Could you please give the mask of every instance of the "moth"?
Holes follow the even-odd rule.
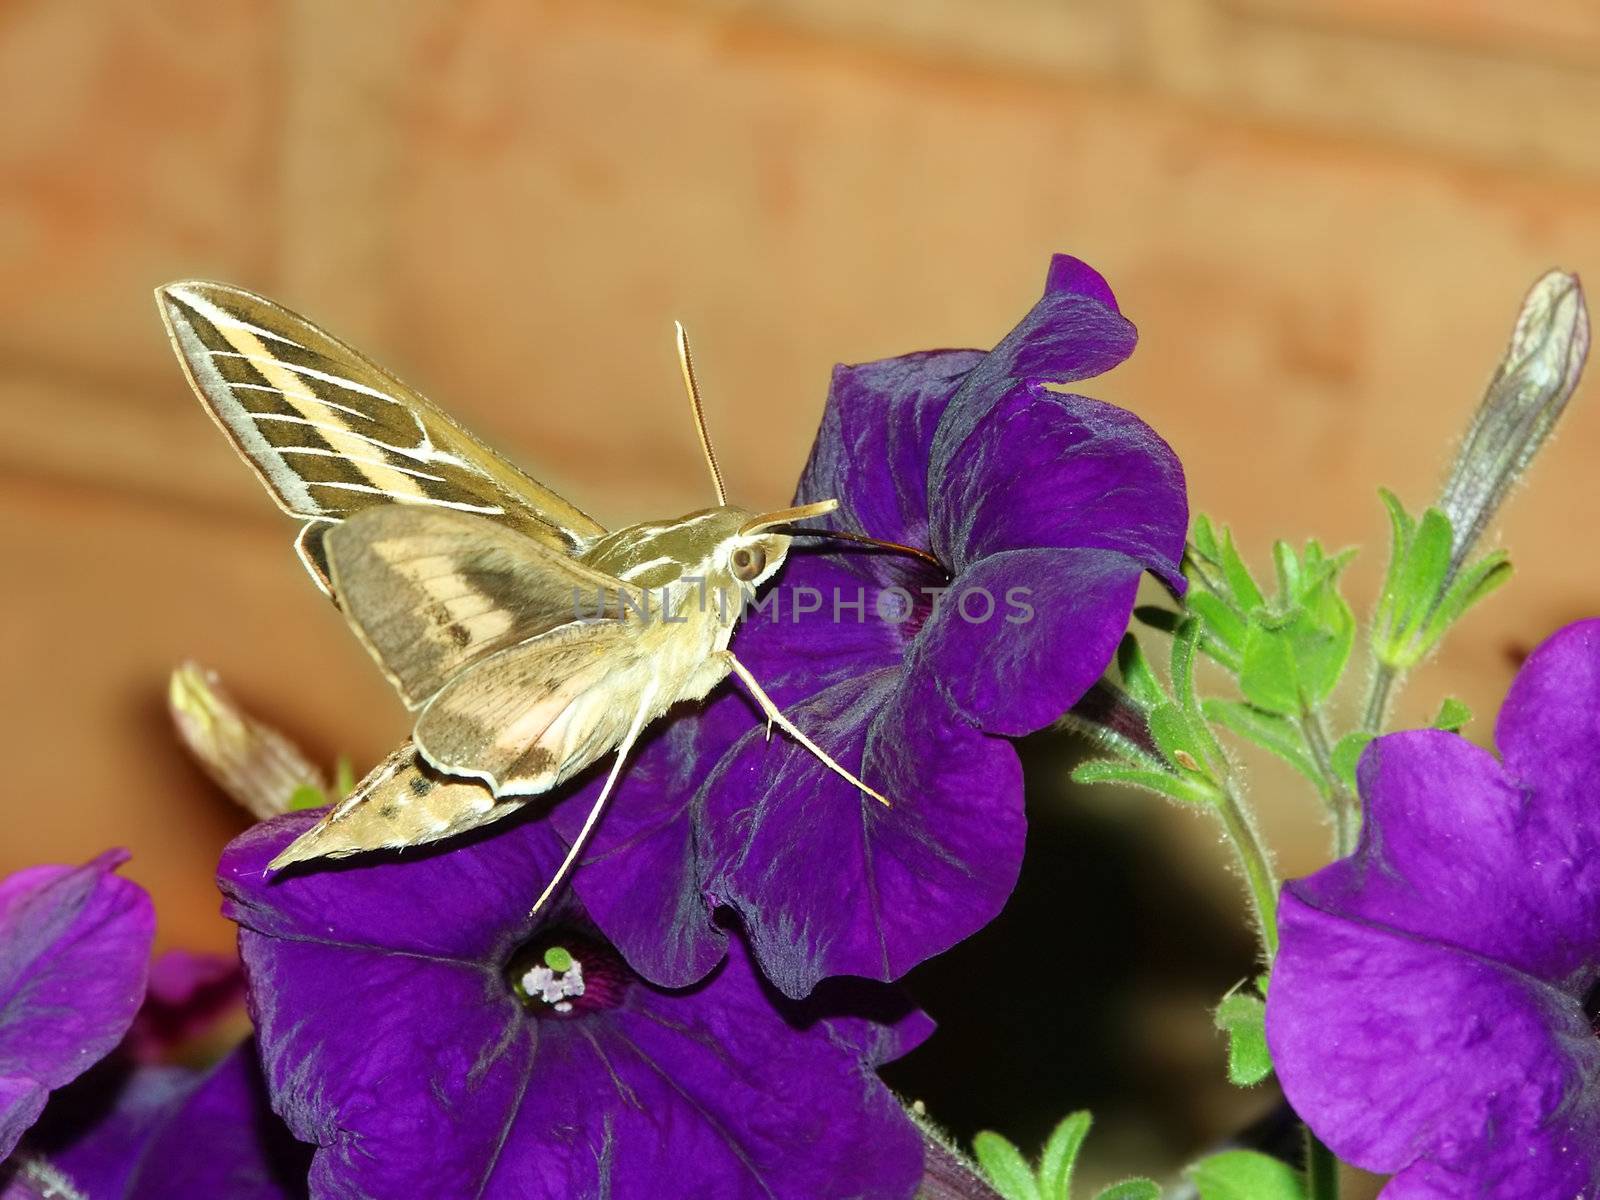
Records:
[[[283,510],[303,523],[294,545],[310,576],[335,603],[415,717],[413,736],[272,862],[269,871],[311,859],[427,844],[497,820],[614,752],[614,761],[579,836],[533,908],[542,906],[570,872],[615,787],[629,752],[644,729],[678,702],[701,700],[733,673],[769,721],[879,803],[889,801],[835,761],[782,713],[728,646],[746,594],[769,580],[784,563],[793,537],[813,533],[924,555],[921,551],[849,533],[795,527],[836,508],[835,500],[761,513],[728,504],[683,326],[676,325],[679,366],[718,503],[682,517],[610,530],[500,456],[387,371],[299,315],[257,294],[218,283],[180,282],[157,289],[158,305],[183,371],[208,412]]]

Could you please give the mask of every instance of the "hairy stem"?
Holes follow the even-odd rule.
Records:
[[[1387,710],[1393,688],[1397,680],[1397,672],[1393,668],[1377,662],[1371,679],[1363,714],[1361,728],[1375,735],[1380,732],[1387,716]]]
[[[1279,946],[1276,919],[1279,887],[1269,853],[1261,839],[1240,795],[1231,780],[1223,780],[1214,805],[1248,885],[1264,956],[1269,965],[1275,957]]]
[[[1334,821],[1335,858],[1343,858],[1353,851],[1360,818],[1358,801],[1335,771],[1332,763],[1330,738],[1320,712],[1313,708],[1304,708],[1301,713],[1299,723],[1304,739],[1319,773],[1327,785],[1331,799],[1328,806]]]

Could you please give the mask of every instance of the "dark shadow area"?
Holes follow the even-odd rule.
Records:
[[[906,986],[941,1028],[927,1046],[881,1072],[904,1097],[926,1101],[929,1111],[963,1143],[981,1128],[997,1129],[1034,1154],[1056,1121],[1074,1109],[1091,1108],[1100,1127],[1136,1122],[1145,1138],[1180,1153],[1204,1147],[1228,1120],[1206,1106],[1225,1067],[1220,1034],[1213,1050],[1195,1021],[1254,966],[1254,945],[1240,911],[1226,907],[1227,890],[1202,886],[1206,872],[1223,866],[1178,862],[1171,837],[1142,836],[1141,816],[1163,817],[1157,797],[1100,792],[1092,805],[1068,777],[1084,748],[1065,734],[1043,734],[1020,743],[1028,787],[1029,841],[1018,888],[1000,917],[970,939],[911,973]],[[1186,1012],[1182,1046],[1164,1046],[1161,1013],[1193,997],[1199,1012]],[[1277,1096],[1266,1089],[1238,1100],[1246,1112],[1269,1110]],[[1194,1065],[1203,1090],[1190,1090],[1178,1060]]]

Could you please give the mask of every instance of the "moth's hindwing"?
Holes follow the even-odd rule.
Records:
[[[305,519],[337,520],[376,505],[395,503],[483,515],[565,553],[575,553],[606,531],[596,521],[489,449],[424,398],[358,352],[287,309],[248,291],[216,283],[182,282],[158,289],[158,301],[168,331],[188,378],[208,410],[283,509]]]
[[[372,850],[403,848],[441,840],[501,819],[521,807],[521,800],[498,800],[483,783],[441,775],[421,761],[409,740],[364,778],[350,795],[335,805],[321,821],[294,841],[269,864],[268,871],[277,871],[297,862],[320,858],[338,858]]]
[[[413,737],[423,758],[441,771],[483,779],[497,795],[538,795],[573,775],[615,747],[626,734],[650,671],[633,625],[613,620],[569,624],[492,655],[455,677],[430,700],[418,717]]]
[[[363,511],[325,530],[316,544],[329,573],[332,593],[352,626],[411,708],[418,708],[459,673],[492,654],[582,618],[601,619],[618,613],[619,580],[489,520],[462,513],[389,505]]]

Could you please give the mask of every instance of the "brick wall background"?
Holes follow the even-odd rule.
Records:
[[[1375,485],[1425,503],[1503,342],[1523,289],[1545,267],[1600,264],[1600,15],[1585,0],[879,0],[680,0],[672,3],[358,2],[157,0],[138,6],[9,0],[0,12],[0,553],[8,567],[2,631],[8,795],[0,871],[118,841],[134,848],[133,875],[158,893],[165,944],[225,945],[206,864],[240,822],[175,750],[161,712],[165,672],[185,656],[216,666],[241,696],[320,752],[371,763],[403,732],[403,714],[363,655],[297,570],[284,522],[189,398],[152,309],[150,287],[180,276],[216,276],[276,295],[366,348],[607,521],[677,513],[706,502],[702,469],[678,394],[669,320],[690,326],[731,491],[757,505],[785,500],[810,442],[831,364],[940,344],[991,344],[1034,299],[1049,251],[1077,252],[1105,271],[1144,337],[1137,357],[1091,389],[1143,413],[1185,457],[1196,507],[1231,519],[1257,563],[1274,535],[1371,545],[1355,590],[1370,596],[1386,531]],[[1480,737],[1519,655],[1559,622],[1600,609],[1591,549],[1600,514],[1591,461],[1600,415],[1590,384],[1502,527],[1520,578],[1467,622],[1450,655],[1414,681],[1409,717],[1450,689],[1475,707]],[[1191,996],[1148,990],[1152,1095],[1192,1088],[1182,1113],[1109,1127],[1108,1142],[1144,1151],[1140,1129],[1201,1139],[1251,1106],[1215,1089],[1215,1047]],[[1096,826],[1163,848],[1172,885],[1225,928],[1237,900],[1206,828],[1139,798],[1085,800]],[[1293,873],[1320,861],[1322,839],[1300,802],[1274,803],[1278,774],[1266,768],[1257,792]]]

